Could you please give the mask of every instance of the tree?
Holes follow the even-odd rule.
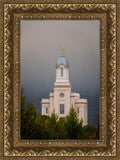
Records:
[[[67,122],[66,120],[66,127],[68,135],[69,138],[72,139],[77,139],[78,135],[77,134],[79,124],[77,119],[78,117],[76,112],[74,108],[72,106],[69,113],[69,114],[66,118]]]
[[[23,94],[23,89],[21,89],[21,138],[27,139],[30,138],[30,139],[34,138],[33,134],[34,135],[35,128],[35,124],[34,121],[35,123],[36,113],[36,108],[35,104],[31,101],[32,102],[27,102],[27,105],[26,103],[26,99],[24,95]]]
[[[58,119],[57,115],[55,114],[55,110],[52,114],[51,117],[43,115],[40,115],[42,114],[36,112],[36,105],[31,101],[26,102],[26,98],[24,95],[24,91],[22,87],[21,92],[21,138],[24,139],[98,139],[99,137],[99,115],[97,116],[98,124],[97,122],[97,127],[90,125],[83,126],[83,122],[82,118],[80,122],[78,122],[78,116],[74,108],[72,107],[70,110],[69,115],[65,116],[67,117],[62,117]]]
[[[49,116],[49,118],[45,120],[44,129],[44,134],[45,132],[44,137],[46,139],[56,139],[57,138],[56,134],[57,130],[57,120],[58,118],[54,111],[53,112],[51,116],[50,118]]]
[[[97,127],[96,134],[96,138],[99,139],[99,127],[100,129],[99,124],[99,114],[98,112],[97,119]]]
[[[96,139],[96,127],[91,125],[87,125],[83,127],[84,133],[83,139]]]
[[[57,139],[68,139],[68,135],[66,127],[66,121],[64,117],[60,117],[58,122],[57,123],[57,131],[56,135]]]
[[[83,139],[84,135],[83,124],[83,120],[82,118],[78,125],[77,136],[78,134],[78,139]]]

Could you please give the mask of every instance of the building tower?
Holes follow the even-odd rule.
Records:
[[[63,47],[61,47],[61,54],[57,61],[56,66],[56,80],[54,86],[54,100],[55,112],[56,114],[60,113],[59,117],[63,117],[69,114],[70,106],[71,108],[70,100],[71,86],[69,80],[69,65],[67,60],[63,53]]]
[[[64,117],[68,115],[71,107],[73,106],[75,109],[78,115],[78,121],[80,121],[82,117],[83,121],[83,125],[87,125],[87,99],[81,99],[79,93],[75,93],[71,92],[71,85],[69,81],[69,69],[70,65],[69,65],[68,61],[64,55],[63,50],[63,46],[61,46],[61,52],[60,56],[57,61],[56,66],[56,79],[54,85],[54,92],[49,94],[50,99],[42,99],[42,115],[46,115],[51,116],[54,110],[56,115],[57,113],[58,117]]]

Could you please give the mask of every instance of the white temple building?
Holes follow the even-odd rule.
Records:
[[[41,103],[42,105],[42,115],[52,116],[50,115],[52,114],[54,110],[56,115],[57,113],[58,117],[64,117],[68,115],[71,107],[73,106],[75,109],[78,115],[78,121],[83,120],[83,125],[87,125],[87,103],[88,105],[87,99],[82,99],[80,98],[80,94],[78,93],[71,92],[71,85],[69,79],[69,65],[68,61],[64,55],[63,52],[63,47],[61,47],[61,54],[57,61],[56,66],[56,79],[54,85],[54,92],[49,94],[49,99],[42,99]]]

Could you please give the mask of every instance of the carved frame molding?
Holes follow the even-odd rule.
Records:
[[[6,0],[1,2],[2,5],[1,10],[1,17],[0,21],[2,22],[1,40],[0,40],[2,48],[1,51],[0,63],[1,74],[3,78],[0,88],[1,103],[0,107],[1,111],[0,116],[2,129],[0,139],[2,145],[1,154],[2,159],[13,159],[17,157],[17,159],[25,158],[26,156],[30,159],[34,157],[34,159],[44,159],[49,158],[61,159],[63,156],[63,159],[68,158],[82,159],[89,158],[93,159],[103,157],[103,159],[111,158],[118,159],[118,155],[119,149],[118,144],[119,140],[117,131],[120,130],[117,126],[119,121],[120,111],[118,107],[119,103],[119,84],[118,86],[120,72],[118,67],[120,67],[119,59],[119,36],[118,29],[120,25],[118,21],[119,19],[119,1],[115,0],[111,2],[111,5],[108,1],[102,2],[104,1],[86,1],[80,2],[79,0],[72,2],[68,3],[68,1],[56,1],[52,0],[47,2],[45,1],[37,1],[33,2],[29,0],[22,3],[18,0],[11,2]],[[20,140],[20,21],[24,19],[28,19],[51,20],[80,20],[84,19],[91,20],[100,20],[100,139],[98,140],[41,140],[36,141],[30,140]]]

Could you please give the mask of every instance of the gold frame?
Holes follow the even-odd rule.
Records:
[[[0,95],[1,99],[0,108],[0,123],[1,127],[0,134],[1,153],[0,155],[2,159],[26,159],[24,158],[33,159],[74,159],[101,159],[112,159],[116,160],[119,159],[120,151],[119,146],[120,140],[118,136],[120,129],[118,126],[120,119],[120,102],[119,98],[120,94],[120,87],[119,83],[120,79],[120,46],[120,35],[119,31],[120,23],[120,0],[114,0],[111,1],[107,0],[77,0],[73,1],[65,0],[47,0],[34,0],[36,1],[28,0],[19,1],[21,0],[1,0],[1,15],[0,19],[1,25],[0,40],[1,44],[0,63],[1,82],[0,87]],[[40,19],[44,20],[49,19],[49,20],[53,19],[58,20],[62,19],[67,20],[79,20],[84,19],[91,20],[100,20],[100,139],[98,140],[28,140],[21,140],[20,137],[20,20],[24,19]]]

